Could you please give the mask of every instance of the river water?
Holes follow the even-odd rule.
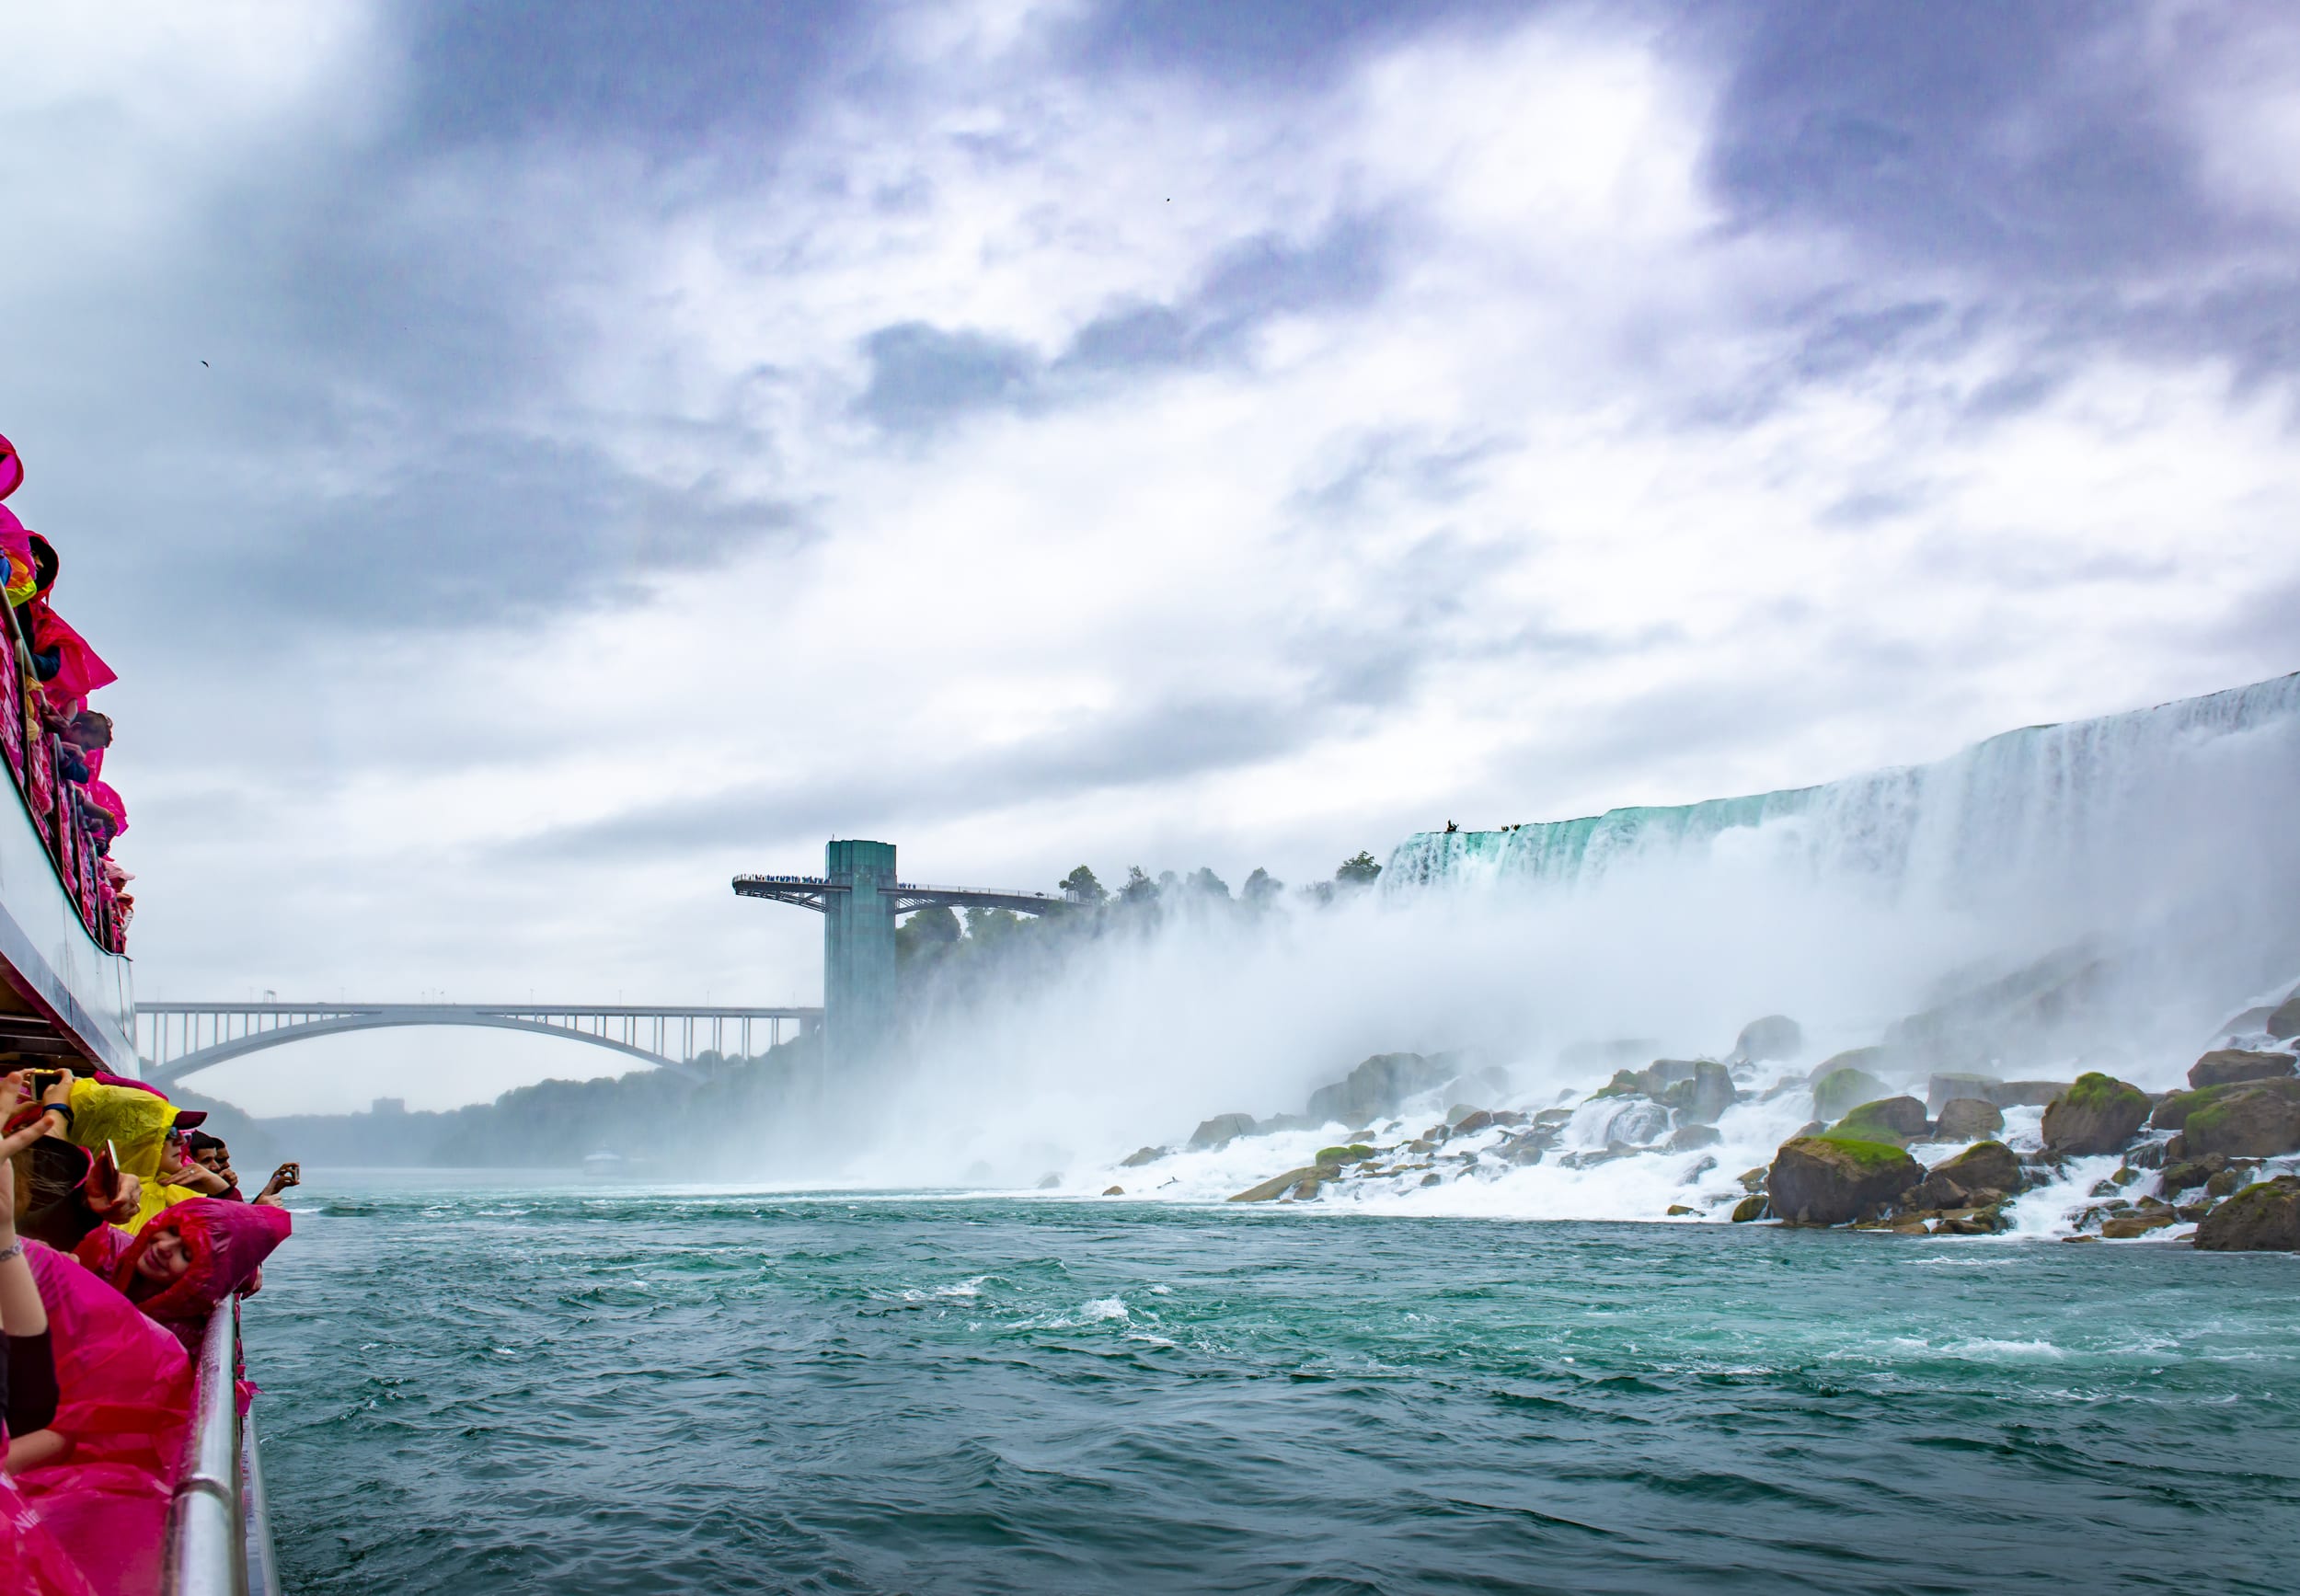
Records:
[[[1746,1226],[1582,1223],[952,1195],[752,1194],[503,1177],[312,1172],[297,1200],[297,1232],[247,1309],[249,1352],[281,1554],[292,1590],[310,1592],[1792,1590],[2150,1590],[2285,1592],[2300,1588],[2300,1258],[2017,1238],[1937,1240]]]

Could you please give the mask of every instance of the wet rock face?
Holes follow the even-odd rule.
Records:
[[[1960,1097],[1945,1101],[1939,1108],[1936,1134],[1941,1141],[1972,1141],[1993,1137],[2002,1131],[2005,1119],[2001,1109],[1984,1099]]]
[[[1164,1158],[1169,1154],[1169,1148],[1146,1145],[1121,1161],[1121,1167],[1139,1167]]]
[[[1813,1086],[1815,1112],[1825,1119],[1839,1119],[1859,1104],[1883,1098],[1890,1095],[1890,1089],[1882,1081],[1862,1070],[1845,1067],[1818,1078]]]
[[[2178,1222],[2176,1213],[2168,1210],[2117,1213],[2103,1221],[2100,1234],[2106,1240],[2131,1239],[2168,1226]]]
[[[1671,1134],[1664,1144],[1665,1150],[1673,1153],[1689,1151],[1718,1144],[1722,1141],[1721,1133],[1708,1124],[1693,1123],[1681,1126]]]
[[[1216,1115],[1201,1123],[1187,1145],[1190,1151],[1217,1150],[1239,1137],[1253,1133],[1257,1123],[1252,1116],[1241,1113]]]
[[[1832,1055],[1812,1069],[1808,1077],[1808,1084],[1815,1086],[1829,1075],[1842,1069],[1854,1069],[1872,1074],[1879,1069],[1886,1066],[1889,1051],[1880,1045],[1849,1050]]]
[[[1372,1055],[1354,1067],[1345,1080],[1319,1088],[1309,1097],[1307,1117],[1314,1125],[1335,1121],[1357,1126],[1393,1115],[1405,1099],[1446,1084],[1459,1074],[1459,1057],[1447,1055],[1430,1057],[1412,1052]]]
[[[2047,1105],[2071,1089],[2071,1083],[2045,1081],[1995,1082],[1981,1094],[2000,1108]]]
[[[1707,1060],[1696,1062],[1693,1074],[1669,1086],[1657,1099],[1668,1107],[1676,1109],[1682,1121],[1690,1125],[1711,1125],[1734,1103],[1737,1095],[1729,1069],[1721,1063]]]
[[[2263,1028],[2271,1038],[2281,1040],[2300,1037],[2300,989],[2294,989],[2270,1015]]]
[[[1740,1200],[1731,1211],[1731,1222],[1737,1223],[1753,1222],[1764,1218],[1767,1210],[1768,1200],[1764,1194],[1754,1194]]]
[[[1230,1202],[1259,1202],[1274,1200],[1305,1185],[1314,1193],[1321,1177],[1321,1170],[1313,1165],[1290,1170],[1227,1199]]]
[[[2195,1236],[2195,1246],[2204,1250],[2257,1250],[2300,1251],[2300,1177],[2283,1176],[2245,1188],[2206,1213]]]
[[[2102,1154],[2122,1149],[2149,1118],[2153,1103],[2146,1094],[2132,1085],[2098,1073],[2085,1074],[2047,1106],[2042,1127],[2043,1141],[2052,1150],[2074,1156]]]
[[[1780,1147],[1767,1178],[1771,1205],[1776,1214],[1802,1223],[1834,1224],[1849,1223],[1868,1210],[1887,1205],[1923,1178],[1924,1169],[1898,1145],[1808,1136],[1793,1140]]]
[[[1949,1102],[1955,1100],[1974,1100],[1994,1103],[1989,1095],[1990,1089],[2003,1084],[1995,1076],[1973,1074],[1948,1074],[1935,1073],[1928,1077],[1926,1090],[1927,1113],[1938,1116]]]
[[[2231,1157],[2271,1157],[2300,1150],[2300,1078],[2248,1083],[2212,1089],[2190,1108],[2181,1133],[2185,1154],[2191,1159],[2219,1152]]]
[[[1927,1126],[1923,1104],[1913,1097],[1902,1096],[1861,1103],[1850,1110],[1828,1134],[1844,1139],[1904,1143],[1926,1133]]]
[[[1743,1027],[1737,1039],[1733,1051],[1735,1057],[1745,1062],[1757,1062],[1792,1060],[1802,1051],[1804,1039],[1801,1028],[1794,1019],[1783,1015],[1769,1015],[1754,1020]]]
[[[1987,1188],[2016,1194],[2027,1184],[2018,1156],[2001,1142],[1982,1142],[1938,1165],[1932,1173],[1948,1177],[1968,1192]]]
[[[2294,1076],[2296,1062],[2291,1054],[2229,1049],[2205,1053],[2189,1072],[2190,1086],[2197,1089]]]

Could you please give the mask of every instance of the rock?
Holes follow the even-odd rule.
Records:
[[[1125,1195],[1124,1188],[1121,1186],[1114,1185],[1106,1188],[1101,1194],[1106,1197],[1121,1197]]]
[[[2195,1239],[2196,1247],[2205,1250],[2266,1250],[2300,1251],[2300,1177],[2287,1175],[2254,1184],[2235,1193],[2210,1211],[2201,1223]]]
[[[1790,1140],[1819,1136],[1826,1131],[1827,1127],[1825,1122],[1819,1120],[1811,1120],[1794,1133]]]
[[[1495,1125],[1510,1128],[1521,1127],[1527,1124],[1527,1117],[1521,1112],[1513,1110],[1496,1110],[1491,1113],[1491,1122]]]
[[[1824,1119],[1834,1119],[1842,1117],[1857,1105],[1884,1098],[1891,1095],[1891,1089],[1880,1080],[1866,1072],[1850,1068],[1835,1070],[1813,1084],[1814,1111]]]
[[[2004,1115],[1995,1105],[1981,1098],[1955,1097],[1940,1105],[1935,1134],[1941,1141],[1972,1141],[1994,1137],[2003,1130]]]
[[[1933,1173],[1944,1176],[1969,1191],[1987,1188],[2007,1192],[2018,1192],[2026,1184],[2019,1160],[2008,1146],[1996,1141],[1981,1142],[1936,1166]]]
[[[1259,1202],[1275,1200],[1299,1185],[1318,1179],[1319,1171],[1315,1165],[1294,1169],[1255,1186],[1228,1199],[1232,1202]]]
[[[1927,1114],[1937,1116],[1949,1100],[1967,1099],[1989,1102],[1988,1089],[2002,1085],[1997,1077],[1975,1074],[1946,1074],[1935,1073],[1928,1077],[1926,1088]]]
[[[1781,1146],[1767,1177],[1771,1204],[1776,1213],[1805,1223],[1834,1224],[1848,1223],[1872,1206],[1887,1203],[1922,1178],[1923,1168],[1899,1146],[1889,1143],[1802,1136]]]
[[[1763,1194],[1754,1194],[1741,1200],[1731,1211],[1731,1222],[1738,1223],[1764,1219],[1767,1210],[1768,1200]]]
[[[2070,1089],[2071,1083],[2045,1081],[1995,1082],[1981,1094],[2000,1108],[2047,1105]]]
[[[1695,1125],[1711,1125],[1735,1100],[1736,1093],[1730,1071],[1721,1063],[1705,1060],[1694,1062],[1694,1074],[1672,1085],[1657,1095],[1657,1100],[1676,1110],[1684,1122]]]
[[[1218,1150],[1236,1139],[1254,1132],[1257,1124],[1252,1116],[1241,1113],[1228,1113],[1215,1116],[1201,1123],[1187,1145],[1190,1151]]]
[[[1353,1068],[1344,1080],[1317,1089],[1308,1097],[1307,1119],[1318,1125],[1335,1121],[1352,1126],[1395,1115],[1406,1099],[1446,1085],[1459,1074],[1460,1058],[1455,1055],[1426,1056],[1414,1053],[1387,1053],[1370,1056]]]
[[[1791,1060],[1803,1051],[1804,1039],[1801,1027],[1790,1016],[1777,1014],[1765,1016],[1752,1021],[1742,1028],[1732,1051],[1737,1060],[1754,1062]]]
[[[1860,1103],[1824,1134],[1834,1138],[1870,1142],[1892,1142],[1902,1144],[1926,1134],[1926,1124],[1923,1104],[1912,1097],[1903,1096]]]
[[[1888,1066],[1888,1050],[1882,1047],[1872,1046],[1849,1050],[1832,1055],[1812,1069],[1807,1078],[1808,1085],[1815,1086],[1829,1075],[1844,1069],[1852,1069],[1872,1074],[1877,1069]]]
[[[1304,1180],[1293,1190],[1290,1200],[1297,1201],[1314,1200],[1319,1194],[1326,1171],[1321,1170]]]
[[[1559,1129],[1570,1121],[1576,1110],[1570,1108],[1554,1108],[1538,1111],[1533,1116],[1532,1124],[1536,1129]]]
[[[1511,1163],[1524,1167],[1542,1163],[1548,1142],[1541,1133],[1530,1133],[1507,1142],[1496,1150],[1499,1155]]]
[[[2009,1226],[2009,1223],[1995,1206],[1973,1205],[1943,1212],[1932,1229],[1934,1234],[1965,1234],[1969,1235],[1999,1234]]]
[[[2215,1152],[2232,1156],[2270,1157],[2300,1151],[2300,1078],[2245,1083],[2208,1089],[2190,1109],[2179,1136],[2191,1158]]]
[[[2168,1209],[2150,1211],[2135,1211],[2112,1215],[2104,1221],[2100,1233],[2104,1239],[2131,1239],[2177,1223],[2177,1216]]]
[[[1718,1144],[1722,1141],[1721,1133],[1711,1125],[1701,1123],[1692,1123],[1681,1126],[1670,1135],[1663,1144],[1664,1151],[1673,1153],[1689,1151]]]
[[[1759,1166],[1744,1172],[1738,1178],[1738,1182],[1746,1193],[1761,1193],[1766,1188],[1770,1166]]]
[[[1964,1188],[1939,1171],[1933,1171],[1916,1185],[1902,1193],[1897,1201],[1903,1209],[1912,1211],[1946,1211],[1970,1206],[1970,1195]]]
[[[1060,1188],[1063,1177],[1057,1173],[1050,1173],[1043,1176],[1037,1184],[1037,1188],[1042,1190]]]
[[[2270,1015],[2262,1028],[2272,1039],[2286,1040],[2300,1036],[2300,989],[2295,989]]]
[[[2204,1185],[2214,1176],[2227,1168],[2227,1160],[2224,1154],[2214,1154],[2202,1158],[2193,1158],[2165,1165],[2159,1177],[2160,1190],[2169,1193],[2176,1193]]]
[[[1320,1148],[1314,1157],[1315,1164],[1319,1166],[1338,1170],[1340,1165],[1361,1162],[1374,1156],[1374,1150],[1364,1142]]]
[[[2195,1089],[2294,1076],[2296,1062],[2292,1054],[2228,1049],[2206,1052],[2188,1072],[2190,1086]]]
[[[1139,1167],[1170,1155],[1170,1150],[1165,1147],[1145,1145],[1121,1162],[1121,1167]]]
[[[2166,1160],[2166,1143],[2162,1142],[2145,1141],[2136,1143],[2128,1150],[2125,1155],[2125,1165],[2135,1170],[2161,1168]]]
[[[1432,1171],[1424,1176],[1419,1185],[1425,1188],[1441,1184],[1443,1177],[1439,1173]]]
[[[2147,1095],[2130,1084],[2096,1072],[2083,1074],[2046,1108],[2041,1130],[2046,1145],[2074,1156],[2096,1155],[2122,1150],[2149,1118],[2152,1104]]]
[[[1705,1156],[1696,1162],[1677,1182],[1682,1187],[1690,1187],[1699,1184],[1705,1177],[1717,1167],[1717,1160],[1712,1156]]]
[[[1490,1129],[1499,1122],[1495,1115],[1489,1111],[1477,1110],[1465,1116],[1450,1128],[1455,1135],[1469,1135]]]
[[[2246,1171],[2229,1166],[2214,1173],[2203,1185],[2209,1198],[2221,1199],[2233,1195],[2244,1186],[2247,1177]]]
[[[1672,1217],[1688,1216],[1697,1214],[1699,1210],[1682,1204],[1670,1204],[1665,1211],[1665,1216]]]

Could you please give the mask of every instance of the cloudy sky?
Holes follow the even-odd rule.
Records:
[[[729,895],[737,870],[815,867],[833,833],[895,840],[913,878],[1047,886],[1078,861],[1310,878],[1428,824],[1493,824],[1796,784],[1940,753],[2002,728],[2128,708],[2299,668],[2300,16],[2276,5],[1558,5],[1303,0],[300,6],[214,3],[12,16],[0,99],[7,176],[0,420],[29,463],[14,508],[64,552],[59,605],[112,659],[143,994],[812,1002],[820,923]],[[399,1057],[367,1039],[237,1081],[362,1102]],[[459,1060],[446,1099],[615,1060],[543,1041]]]

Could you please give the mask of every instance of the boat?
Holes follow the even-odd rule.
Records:
[[[13,670],[0,672],[0,753],[16,801],[0,797],[0,1057],[7,1069],[62,1068],[141,1079],[135,1046],[132,965],[125,951],[127,908],[100,865],[99,840],[109,832],[79,785],[65,778],[66,749],[44,723],[29,643],[16,609],[0,602]],[[191,1430],[168,1512],[162,1590],[171,1596],[272,1596],[280,1590],[254,1428],[238,1417],[236,1383],[241,1364],[238,1305],[213,1313],[198,1355]],[[12,463],[4,439],[0,440],[0,466]]]

